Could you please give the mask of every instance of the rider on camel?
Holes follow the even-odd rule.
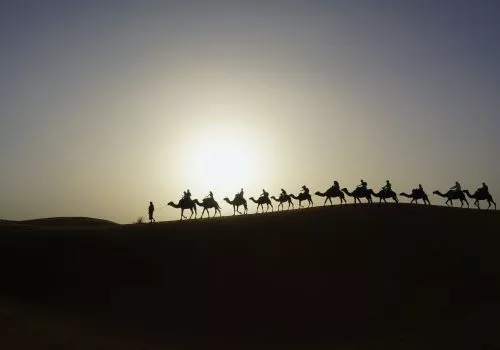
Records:
[[[260,196],[260,197],[264,197],[264,198],[268,199],[269,195],[269,194],[265,189],[261,190],[263,191],[261,195]]]
[[[455,191],[456,193],[460,193],[461,191],[461,186],[458,181],[456,181],[454,187],[453,185],[450,189],[450,191]]]
[[[184,191],[183,196],[181,199],[182,200],[186,200],[184,199],[190,200],[191,196],[191,193],[189,189],[186,190],[188,191]]]
[[[286,191],[282,188],[281,191],[279,198],[282,200],[283,199],[287,197],[288,196]]]
[[[303,184],[302,189],[304,194],[307,195],[309,194],[309,189],[304,185]]]
[[[214,199],[213,196],[213,194],[211,190],[209,193],[205,198],[206,199],[211,198],[209,199]]]
[[[357,186],[357,188],[355,189],[366,191],[367,189],[367,182],[365,182],[362,178],[361,180],[361,184]]]
[[[477,193],[485,195],[488,195],[489,194],[489,190],[488,187],[485,182],[482,182],[482,187],[481,187],[475,192]]]
[[[387,193],[391,192],[392,190],[392,184],[388,181],[390,180],[386,180],[386,185],[382,187],[382,191],[386,192]]]
[[[335,180],[333,184],[330,189],[330,190],[335,191],[340,191],[340,187],[338,181]]]

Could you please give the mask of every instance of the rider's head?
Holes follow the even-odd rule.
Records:
[[[335,179],[334,184],[338,185],[338,180],[337,182]]]
[[[486,186],[485,182],[482,182],[482,185],[485,186]]]
[[[304,189],[306,189],[306,186],[304,185],[301,187]]]
[[[457,185],[460,183],[457,181],[454,183]]]
[[[386,183],[389,183],[389,180],[386,180]]]

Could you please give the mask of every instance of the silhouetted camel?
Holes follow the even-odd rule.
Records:
[[[319,191],[315,192],[316,195],[322,197],[326,197],[325,199],[324,206],[325,206],[327,201],[329,201],[331,205],[333,205],[332,200],[331,198],[340,197],[340,204],[345,203],[347,203],[345,199],[345,195],[344,194],[341,190],[330,187],[326,192],[322,193]]]
[[[239,206],[243,205],[244,209],[244,214],[247,214],[247,202],[243,197],[239,196],[235,196],[234,200],[232,201],[227,198],[229,197],[225,197],[223,200],[233,206],[233,214],[234,216],[236,211],[237,212],[240,214],[243,214],[238,210],[239,208]]]
[[[479,202],[481,200],[486,200],[488,203],[488,208],[486,209],[490,209],[492,202],[494,205],[496,211],[496,204],[493,199],[491,195],[489,193],[485,193],[478,190],[477,190],[472,196],[468,190],[463,190],[464,193],[470,198],[476,199],[475,200],[474,204],[476,205],[478,209],[480,209]]]
[[[280,195],[279,199],[273,196],[271,198],[276,201],[280,203],[279,204],[277,208],[278,212],[280,207],[284,210],[284,205],[282,204],[288,202],[288,209],[290,208],[290,204],[293,208],[294,206],[294,205],[291,199],[290,195]]]
[[[194,210],[195,218],[197,217],[196,203],[192,200],[187,198],[184,198],[180,200],[178,204],[172,203],[174,202],[169,202],[167,205],[171,206],[178,209],[180,208],[181,210],[181,221],[184,217],[186,219],[188,218],[183,215],[183,213],[185,209],[189,209],[191,212],[191,214],[189,218],[191,219]]]
[[[356,204],[357,200],[361,205],[361,198],[366,198],[368,202],[368,203],[372,203],[372,199],[371,194],[374,192],[370,189],[371,190],[365,190],[361,188],[356,188],[352,193],[348,191],[346,187],[341,190],[349,196],[354,198],[354,204]]]
[[[399,194],[401,195],[401,196],[409,198],[413,198],[412,199],[410,203],[414,203],[418,204],[418,200],[421,199],[423,200],[424,204],[428,204],[429,205],[431,204],[426,193],[417,189],[413,189],[411,195],[409,195],[403,192]]]
[[[264,212],[263,205],[265,204],[267,205],[266,210],[267,213],[269,209],[269,207],[270,205],[273,212],[274,210],[274,209],[270,199],[267,197],[261,196],[263,197],[259,197],[256,201],[253,196],[248,199],[250,200],[257,204],[257,211],[256,211],[258,214],[258,208],[261,207],[262,207],[262,212]]]
[[[310,194],[301,193],[297,196],[290,194],[290,197],[296,200],[299,200],[299,207],[302,207],[302,201],[307,200],[308,202],[308,207],[309,207],[314,204],[313,203],[312,199]]]
[[[389,199],[393,199],[397,204],[399,202],[397,196],[395,192],[391,190],[390,191],[384,190],[379,191],[381,192],[376,193],[372,190],[370,188],[370,194],[378,198],[379,198],[379,207],[382,201],[384,201],[384,203],[387,203],[386,199],[391,198]]]
[[[450,201],[452,207],[453,205],[453,200],[458,198],[461,202],[461,207],[463,207],[463,202],[467,203],[466,204],[469,209],[469,204],[463,192],[462,191],[458,192],[451,190],[450,190],[445,194],[441,193],[441,192],[437,190],[432,193],[442,197],[447,198],[446,202],[444,203],[448,206]]]
[[[214,217],[218,211],[220,216],[221,216],[220,206],[218,204],[213,198],[208,197],[208,198],[203,199],[202,203],[200,203],[196,198],[194,201],[197,205],[204,208],[201,215],[202,219],[205,211],[206,211],[208,215],[209,219],[210,217],[209,211],[208,209],[212,208],[216,209],[214,211]]]

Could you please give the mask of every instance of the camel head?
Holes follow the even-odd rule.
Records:
[[[171,201],[170,202],[169,201],[167,205],[172,206],[175,204]]]

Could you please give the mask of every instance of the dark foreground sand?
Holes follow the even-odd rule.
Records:
[[[139,225],[117,225],[107,222],[83,220],[73,226],[68,220],[23,223],[0,222],[0,349],[360,349],[500,349],[500,212],[406,205],[358,206],[347,205],[270,214]]]

